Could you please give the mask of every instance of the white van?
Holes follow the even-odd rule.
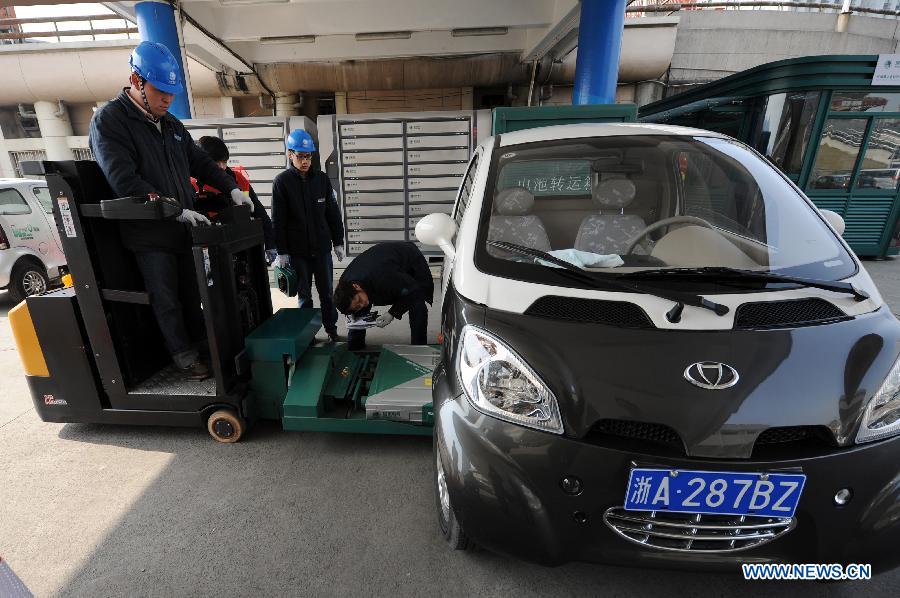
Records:
[[[28,296],[44,293],[54,281],[64,273],[66,261],[55,224],[50,196],[46,182],[38,180],[0,178],[0,289],[6,289],[16,303]]]

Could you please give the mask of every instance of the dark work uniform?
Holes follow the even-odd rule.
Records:
[[[311,290],[313,277],[319,294],[324,329],[328,333],[336,332],[337,313],[333,299],[333,264],[331,256],[332,247],[343,245],[344,230],[340,211],[329,179],[323,172],[310,169],[305,177],[292,165],[273,179],[273,210],[272,217],[278,255],[289,255],[292,266],[298,273],[298,303],[301,308],[313,308]]]
[[[433,304],[434,284],[430,269],[421,251],[411,242],[400,241],[379,243],[357,256],[345,270],[340,281],[356,282],[367,294],[371,305],[357,315],[368,313],[373,305],[390,305],[388,312],[397,320],[409,311],[410,343],[414,345],[427,344],[427,304]],[[354,350],[364,347],[366,330],[350,330],[348,337],[349,348]]]
[[[154,193],[175,198],[187,209],[193,209],[193,189],[190,182],[191,176],[207,181],[229,194],[236,186],[234,180],[215,164],[204,151],[196,146],[181,122],[170,114],[163,115],[159,128],[137,107],[124,91],[95,113],[90,124],[89,143],[94,156],[116,196],[136,196]],[[187,367],[198,359],[194,344],[205,336],[199,293],[191,250],[190,226],[173,220],[137,220],[120,222],[120,230],[123,244],[134,253],[158,324],[169,352],[178,366]]]

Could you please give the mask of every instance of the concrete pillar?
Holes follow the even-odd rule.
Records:
[[[234,98],[228,96],[220,98],[221,106],[221,111],[222,117],[227,118],[233,118],[236,116],[235,111],[235,105]]]
[[[473,87],[462,87],[461,90],[461,101],[460,110],[472,110],[474,102],[473,91]]]
[[[612,104],[615,100],[618,70],[624,26],[625,0],[581,0],[581,6],[573,104]]]
[[[180,67],[183,81],[183,91],[176,94],[170,107],[169,112],[181,120],[192,118],[189,75],[182,57],[183,41],[181,33],[180,24],[176,19],[173,6],[167,2],[154,0],[135,3],[135,13],[141,40],[161,43],[166,46],[175,57]]]
[[[2,128],[0,128],[0,178],[14,178],[16,175],[15,170],[10,157],[6,142],[5,143]]]
[[[299,97],[297,94],[283,93],[277,93],[275,99],[275,116],[297,116],[300,114],[299,105]]]
[[[665,91],[665,86],[659,82],[651,81],[635,83],[636,87],[634,101],[639,107],[662,99]]]
[[[65,106],[60,102],[39,101],[34,103],[34,107],[48,159],[58,161],[74,159],[74,155],[68,144],[68,137],[73,136],[73,129]]]
[[[335,92],[335,111],[336,115],[344,115],[348,114],[347,97],[346,92]]]

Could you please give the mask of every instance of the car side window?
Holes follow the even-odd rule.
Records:
[[[461,186],[459,196],[454,211],[454,217],[457,227],[457,235],[463,217],[468,205],[473,185],[479,159],[479,154],[476,154],[471,161]],[[452,242],[455,244],[456,238],[455,233]]]
[[[19,215],[30,214],[32,210],[24,198],[19,191],[15,189],[8,188],[6,189],[0,189],[0,215]]]
[[[47,187],[34,187],[32,190],[34,194],[40,202],[44,210],[48,214],[53,214],[53,204]]]

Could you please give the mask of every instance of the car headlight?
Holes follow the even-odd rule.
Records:
[[[462,330],[457,366],[461,382],[468,399],[477,409],[487,414],[506,421],[551,433],[563,434],[563,427],[555,396],[528,365],[511,349],[496,337],[476,327],[466,326]]]
[[[900,433],[900,358],[894,365],[877,393],[869,402],[866,408],[860,428],[856,438],[857,444],[882,439]]]

